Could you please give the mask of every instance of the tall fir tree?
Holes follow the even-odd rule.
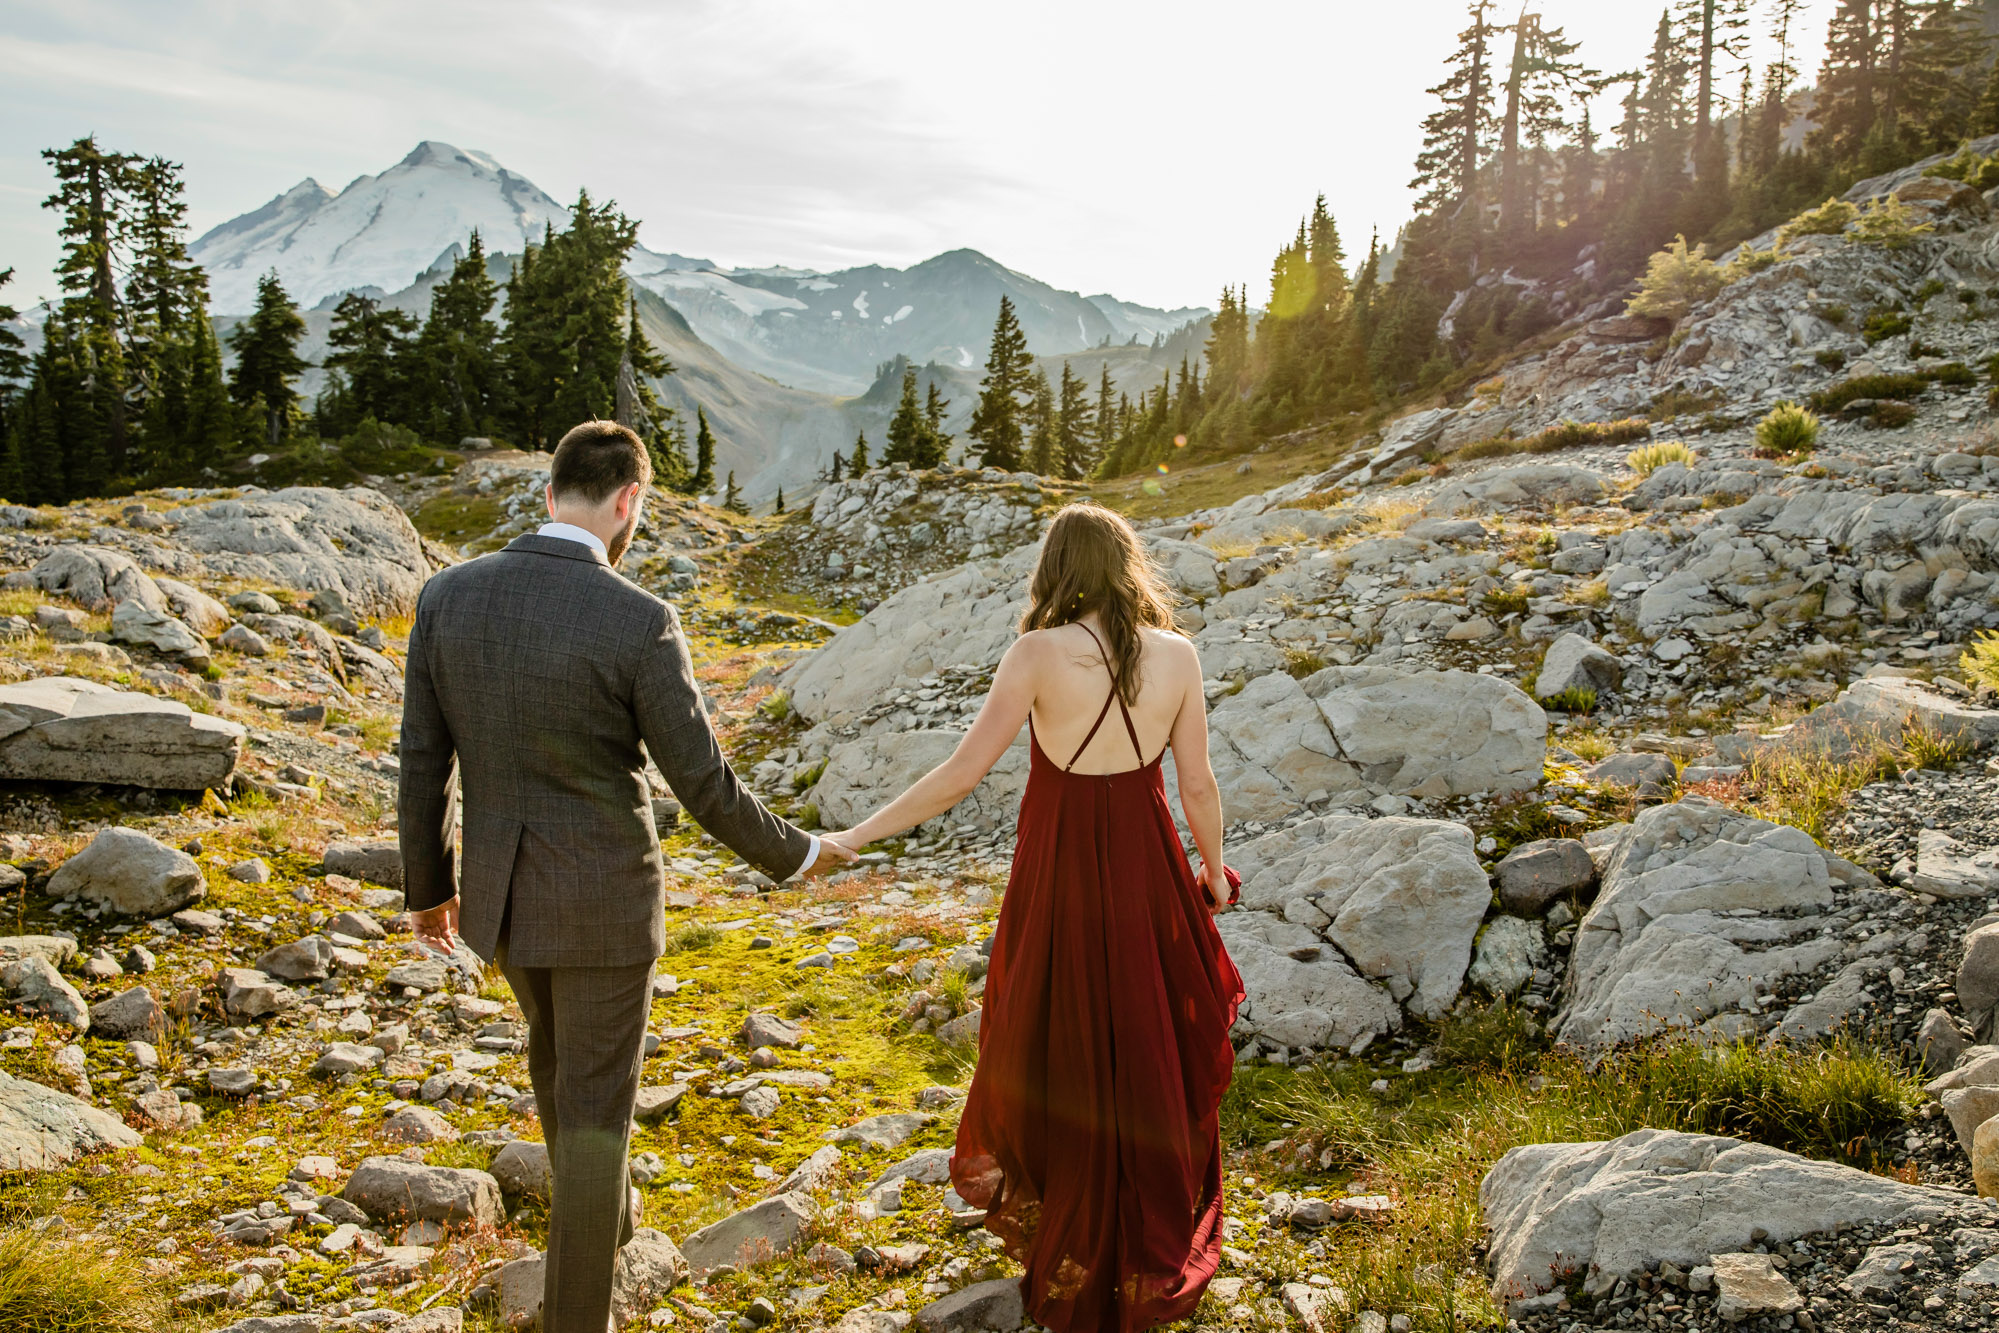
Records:
[[[1440,210],[1449,204],[1455,213],[1475,206],[1479,196],[1479,173],[1489,154],[1494,126],[1491,62],[1493,42],[1505,29],[1488,21],[1494,0],[1471,0],[1468,11],[1471,24],[1459,34],[1459,44],[1449,60],[1449,73],[1445,80],[1427,91],[1442,104],[1422,121],[1423,147],[1411,188],[1423,191],[1418,207]]]
[[[335,305],[323,366],[339,376],[338,389],[322,398],[319,428],[321,435],[335,438],[351,432],[364,418],[384,423],[406,420],[410,350],[419,325],[414,316],[360,292],[349,292]]]
[[[746,515],[749,511],[737,484],[733,469],[727,473],[722,503],[722,507],[740,515]]]
[[[1021,469],[1024,442],[1022,397],[1031,392],[1032,359],[1027,351],[1026,340],[1009,297],[1002,294],[980,395],[967,433],[979,444],[981,466],[1010,471]]]
[[[862,476],[872,467],[869,445],[865,433],[861,432],[857,436],[849,460],[850,475],[857,478]]]
[[[697,406],[697,431],[694,468],[689,480],[689,494],[704,495],[712,492],[715,484],[715,440],[704,409]]]
[[[1114,385],[1108,361],[1101,366],[1097,401],[1093,413],[1094,437],[1092,442],[1093,472],[1101,470],[1113,451],[1119,428],[1119,415]]]
[[[882,456],[883,464],[901,463],[913,469],[936,468],[943,460],[943,445],[926,409],[917,403],[917,370],[912,366],[905,366],[898,405],[887,431],[887,445]],[[936,387],[933,380],[931,389],[934,396]]]
[[[416,341],[415,354],[419,370],[411,379],[413,426],[432,440],[453,444],[466,437],[480,437],[492,430],[499,396],[497,345],[500,330],[492,315],[499,288],[490,275],[482,239],[476,228],[470,235],[465,253],[454,261],[450,275],[433,290],[429,309]]]
[[[297,349],[306,331],[305,322],[274,270],[259,278],[256,304],[251,314],[231,329],[228,341],[236,356],[229,387],[232,398],[252,414],[252,426],[266,447],[275,448],[290,434],[298,396],[295,381],[308,364]]]
[[[693,471],[686,456],[684,435],[675,412],[661,402],[651,382],[675,373],[675,367],[653,347],[640,322],[638,296],[628,296],[627,326],[616,391],[618,419],[636,432],[648,449],[653,465],[656,485],[685,494],[691,490]]]
[[[1096,458],[1093,443],[1095,430],[1094,415],[1089,399],[1087,382],[1075,373],[1066,359],[1062,366],[1055,408],[1054,447],[1055,475],[1067,480],[1078,480],[1088,476],[1095,466]]]
[[[56,269],[68,329],[74,340],[74,369],[81,377],[78,391],[91,401],[73,409],[72,430],[99,430],[101,436],[83,450],[92,457],[103,456],[103,476],[92,484],[94,494],[111,475],[125,471],[131,446],[131,382],[124,341],[124,312],[115,272],[118,243],[127,221],[141,161],[136,155],[103,150],[90,135],[65,148],[41,152],[56,176],[57,189],[42,205],[59,214],[62,257]]]
[[[1039,475],[1053,475],[1056,467],[1057,451],[1056,404],[1053,389],[1045,372],[1037,368],[1032,376],[1029,402],[1026,409],[1026,419],[1029,436],[1027,463],[1028,469]]]

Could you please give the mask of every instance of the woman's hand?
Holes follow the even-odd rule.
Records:
[[[822,841],[836,844],[852,852],[859,853],[865,845],[855,838],[856,828],[830,832],[821,831],[817,835]]]
[[[1203,863],[1196,873],[1196,882],[1203,887],[1209,899],[1208,907],[1211,915],[1226,909],[1231,893],[1223,868],[1219,865],[1210,866]]]

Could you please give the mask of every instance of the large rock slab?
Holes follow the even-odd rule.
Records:
[[[1999,742],[1999,710],[1986,709],[1944,694],[1922,681],[1897,677],[1869,677],[1853,682],[1832,702],[1807,714],[1791,727],[1781,743],[1788,748],[1805,749],[1843,759],[1868,752],[1879,745],[1897,745],[1908,727],[1915,727],[1982,750]]]
[[[1820,934],[1822,920],[1801,913],[1821,911],[1833,902],[1829,856],[1801,830],[1745,816],[1704,798],[1690,797],[1648,809],[1619,831],[1603,870],[1600,893],[1581,921],[1571,956],[1565,1003],[1553,1028],[1561,1039],[1586,1047],[1606,1046],[1665,1029],[1690,1029],[1716,1022],[1783,976],[1818,968],[1841,954],[1840,940]]]
[[[327,847],[322,859],[327,873],[338,874],[395,889],[403,888],[402,861],[398,842],[394,839],[336,841]]]
[[[1210,715],[1210,755],[1230,818],[1273,819],[1295,811],[1310,799],[1352,793],[1437,797],[1530,790],[1541,781],[1547,734],[1547,714],[1511,683],[1462,671],[1405,672],[1391,667],[1330,667],[1300,682],[1273,670],[1216,704]]]
[[[226,785],[235,769],[247,733],[240,724],[193,711],[181,702],[67,677],[48,677],[0,687],[0,779],[112,783],[176,790],[195,790]]]
[[[168,598],[131,556],[111,548],[79,544],[52,553],[23,574],[9,576],[9,582],[68,598],[94,611],[103,612],[126,600],[133,600],[149,610],[164,613],[171,611]]]
[[[1267,912],[1234,910],[1215,919],[1222,939],[1241,976],[1245,992],[1232,1035],[1238,1042],[1258,1040],[1272,1047],[1361,1050],[1378,1037],[1399,1029],[1402,1011],[1385,989],[1362,978],[1318,932]]]
[[[150,609],[133,598],[118,604],[113,614],[111,632],[113,639],[120,643],[147,648],[161,655],[178,658],[197,668],[207,666],[211,656],[206,640],[169,613]]]
[[[1643,1129],[1608,1142],[1541,1144],[1510,1150],[1481,1184],[1481,1203],[1491,1240],[1489,1263],[1494,1293],[1503,1300],[1530,1298],[1580,1275],[1586,1290],[1599,1294],[1627,1275],[1664,1260],[1689,1268],[1764,1240],[1774,1244],[1862,1223],[1894,1223],[1943,1214],[1961,1204],[1963,1195],[1913,1185],[1739,1140]]]
[[[1456,998],[1470,960],[1472,943],[1492,894],[1487,877],[1478,861],[1471,829],[1454,821],[1329,815],[1244,843],[1231,856],[1243,879],[1241,906],[1252,911],[1267,911],[1319,931],[1365,978],[1382,984],[1394,1001],[1423,1018],[1439,1018]]]
[[[1563,633],[1550,645],[1534,682],[1534,696],[1544,700],[1569,691],[1585,691],[1602,694],[1616,689],[1622,683],[1623,665],[1620,659],[1584,637],[1573,633]]]
[[[337,592],[353,610],[364,617],[408,614],[429,571],[420,537],[406,514],[384,495],[366,488],[293,487],[265,494],[177,508],[164,515],[175,527],[174,546],[197,554],[211,577],[300,590]]]
[[[914,1321],[926,1333],[955,1333],[973,1330],[990,1330],[994,1333],[1013,1333],[1026,1322],[1019,1279],[1003,1278],[970,1285],[919,1308]]]
[[[31,1011],[44,1014],[81,1032],[88,1032],[92,1021],[89,1008],[76,988],[58,974],[54,966],[41,957],[31,955],[0,965],[0,988],[9,997]]]
[[[100,830],[83,850],[64,862],[51,876],[46,887],[51,897],[84,900],[122,915],[150,918],[166,917],[205,897],[207,883],[192,857],[133,829],[113,826]]]
[[[498,1226],[504,1217],[500,1187],[491,1174],[477,1170],[432,1166],[395,1157],[367,1157],[350,1177],[340,1197],[365,1211],[371,1218]]]
[[[654,1228],[639,1228],[618,1252],[612,1282],[612,1325],[619,1330],[635,1323],[664,1302],[669,1291],[688,1276],[688,1264],[669,1237]],[[498,1275],[501,1320],[510,1330],[541,1329],[545,1282],[545,1254],[536,1254],[504,1264]]]
[[[958,730],[926,729],[868,736],[840,745],[832,751],[819,780],[805,800],[817,807],[822,823],[829,828],[852,827],[948,757],[965,735]],[[951,823],[971,823],[988,830],[1013,823],[1031,764],[1025,737],[1007,750],[969,796],[948,813]]]
[[[695,1282],[703,1281],[710,1272],[725,1265],[743,1268],[786,1254],[800,1243],[815,1212],[810,1199],[798,1194],[779,1194],[705,1227],[687,1237],[680,1247]]]
[[[0,1172],[54,1170],[67,1165],[81,1155],[104,1148],[128,1148],[140,1146],[141,1137],[115,1117],[79,1099],[41,1085],[0,1072]]]

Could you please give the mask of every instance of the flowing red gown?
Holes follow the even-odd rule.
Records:
[[[1222,1211],[1218,1109],[1234,1065],[1228,1034],[1244,992],[1184,854],[1165,795],[1159,757],[1145,764],[1131,718],[1114,688],[1078,758],[1116,701],[1141,767],[1108,775],[1076,774],[1056,765],[1032,738],[1032,767],[1018,823],[1017,846],[991,956],[979,1041],[980,1055],[950,1161],[953,1184],[1026,1268],[1021,1290],[1030,1316],[1057,1333],[1134,1332],[1186,1316],[1198,1302],[1219,1265]]]

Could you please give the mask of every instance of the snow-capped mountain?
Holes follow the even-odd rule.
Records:
[[[518,253],[550,224],[561,230],[569,224],[570,210],[486,154],[425,140],[388,171],[358,178],[336,194],[309,177],[258,209],[214,228],[194,242],[189,253],[208,271],[213,312],[224,315],[247,313],[254,305],[257,280],[275,269],[294,301],[305,308],[351,290],[399,291],[432,267],[443,253],[478,229],[489,253]],[[646,262],[659,268],[705,262],[646,253]]]
[[[799,389],[839,395],[861,394],[875,380],[877,367],[897,356],[969,369],[983,364],[1000,295],[1012,297],[1033,353],[1059,355],[1134,340],[1145,345],[1207,315],[1206,309],[1161,310],[1055,288],[970,250],[950,251],[906,269],[869,266],[828,273],[779,267],[736,269],[638,247],[627,262],[628,277],[678,310],[694,334],[747,369]],[[402,293],[448,260],[477,228],[489,255],[517,254],[548,226],[567,227],[570,210],[486,154],[425,140],[394,166],[333,193],[310,177],[258,209],[208,231],[190,249],[210,275],[212,311],[221,316],[250,311],[260,275],[275,269],[296,303],[310,310],[352,290]]]
[[[787,384],[841,394],[861,393],[874,379],[876,368],[896,356],[968,369],[983,365],[1000,297],[1010,296],[1032,352],[1047,357],[1136,340],[1145,345],[1209,314],[1204,308],[1167,311],[1060,290],[971,249],[952,250],[905,269],[873,265],[827,273],[785,269],[695,270],[630,266],[631,277],[681,310],[696,333],[740,362]]]

